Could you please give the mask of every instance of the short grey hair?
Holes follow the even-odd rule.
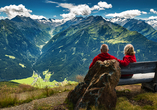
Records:
[[[106,44],[102,44],[100,48],[103,52],[107,52],[109,49],[108,45]]]

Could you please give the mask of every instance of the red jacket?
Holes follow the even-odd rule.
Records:
[[[108,53],[101,53],[99,54],[95,57],[94,58],[92,62],[89,67],[89,69],[94,65],[96,61],[100,60],[103,61],[113,59],[119,60],[117,58],[113,56]]]
[[[118,61],[122,66],[126,66],[130,64],[128,63],[136,62],[136,58],[135,55],[127,55],[123,57],[123,60],[118,60]],[[128,74],[124,75],[121,75],[121,77],[129,76],[133,76],[133,74]]]

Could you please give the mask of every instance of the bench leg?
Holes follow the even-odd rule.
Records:
[[[146,88],[152,91],[157,92],[157,83],[152,82],[148,82],[146,83],[142,83],[142,88]]]
[[[156,65],[155,74],[153,80],[151,82],[143,83],[142,84],[142,88],[146,88],[155,92],[157,92],[157,67]]]
[[[153,81],[155,83],[157,83],[157,68],[156,66],[155,73]]]

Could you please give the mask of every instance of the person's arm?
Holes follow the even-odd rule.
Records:
[[[97,60],[97,58],[95,57],[89,67],[89,69],[94,65]]]
[[[118,61],[119,60],[115,57],[113,56],[112,55],[110,59],[114,59]]]
[[[118,60],[118,61],[122,66],[126,66],[129,65],[130,62],[129,57],[124,57],[123,60]]]

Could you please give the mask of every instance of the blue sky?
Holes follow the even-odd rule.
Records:
[[[0,0],[0,19],[4,19],[7,18],[11,19],[17,15],[21,15],[33,18],[34,19],[48,18],[61,19],[67,19],[65,20],[71,19],[77,16],[84,16],[97,15],[101,16],[105,18],[109,18],[116,17],[116,16],[129,18],[144,19],[152,19],[157,18],[157,0],[103,0],[55,0]]]

